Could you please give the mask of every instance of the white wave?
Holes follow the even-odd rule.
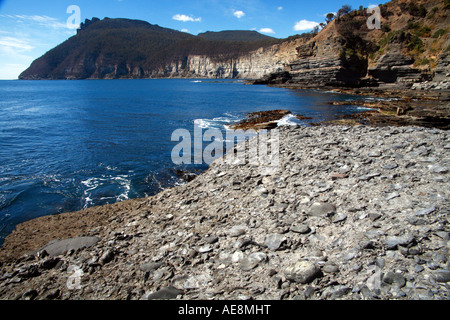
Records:
[[[104,175],[100,178],[90,178],[81,182],[86,188],[83,193],[84,193],[84,207],[86,208],[94,204],[94,199],[92,199],[92,195],[95,190],[104,186],[114,184],[118,185],[121,192],[118,196],[106,197],[102,197],[98,200],[113,199],[115,198],[118,202],[130,199],[129,198],[129,193],[131,189],[131,181],[127,175],[109,176]]]
[[[228,124],[237,122],[241,119],[237,116],[229,113],[225,113],[224,116],[212,118],[213,119],[198,119],[194,120],[194,125],[202,129],[207,129],[211,128],[218,129],[224,129],[228,130],[229,128]]]
[[[204,119],[197,119],[195,120],[194,121],[194,125],[200,128],[205,129],[211,127],[212,122],[210,120]]]
[[[212,121],[217,122],[223,122],[230,123],[232,120],[230,118],[222,117],[216,117],[218,118],[213,118]]]
[[[281,119],[277,121],[276,122],[278,126],[297,126],[301,123],[300,122],[297,117],[291,114],[288,114]]]
[[[198,80],[195,80],[191,82],[195,83],[201,83],[204,81]]]
[[[88,195],[87,198],[86,196],[84,200],[85,202],[83,208],[83,209],[87,209],[88,207],[92,206],[93,202],[93,201]]]

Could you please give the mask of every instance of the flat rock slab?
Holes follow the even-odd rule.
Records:
[[[46,245],[37,251],[46,251],[51,257],[61,255],[65,253],[70,250],[76,250],[90,247],[96,244],[100,239],[96,237],[76,237],[78,238],[73,238],[61,240],[55,240],[50,242]]]

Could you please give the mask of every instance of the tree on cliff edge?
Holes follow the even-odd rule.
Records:
[[[335,15],[334,13],[328,13],[326,16],[326,22],[327,24],[331,22],[333,19],[334,21]]]
[[[339,18],[345,15],[346,14],[350,13],[352,11],[352,7],[349,5],[343,5],[341,9],[338,10],[337,14],[337,18]]]

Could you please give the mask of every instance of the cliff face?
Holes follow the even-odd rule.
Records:
[[[226,78],[252,79],[261,78],[267,74],[283,70],[285,66],[297,57],[297,53],[296,48],[301,40],[293,40],[282,44],[256,50],[244,55],[234,58],[223,60],[204,55],[189,55],[187,59],[174,62],[162,71],[152,75],[158,77],[171,77]]]
[[[272,38],[252,31],[230,31],[204,34],[196,36],[164,28],[141,21],[105,18],[104,20],[95,19],[86,21],[76,35],[33,62],[31,66],[21,74],[20,79],[105,79],[183,77],[224,78],[259,78],[268,73],[282,70],[286,64],[296,59],[297,55],[296,48],[304,41],[302,37],[294,37],[284,40]]]
[[[298,58],[280,72],[268,75],[256,81],[255,84],[294,84],[306,87],[339,86],[357,87],[391,85],[419,88],[418,84],[430,81],[436,83],[426,88],[449,89],[450,77],[449,52],[450,48],[449,21],[450,5],[441,0],[417,1],[395,0],[380,6],[382,17],[382,30],[369,30],[366,23],[370,15],[363,9],[355,10],[329,23],[319,34],[297,48]]]
[[[296,49],[301,41],[300,39],[289,41],[282,44],[259,49],[242,55],[235,58],[226,58],[204,55],[189,55],[181,59],[172,62],[166,66],[155,69],[146,69],[138,65],[131,63],[110,64],[104,55],[96,58],[88,56],[80,60],[70,67],[65,69],[65,78],[70,79],[78,79],[80,74],[91,74],[86,78],[95,79],[140,78],[190,78],[255,79],[260,78],[270,73],[280,71],[298,56]]]

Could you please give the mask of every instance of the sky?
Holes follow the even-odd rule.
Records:
[[[310,31],[319,23],[324,21],[327,13],[337,12],[344,3],[358,9],[361,4],[366,8],[378,2],[371,0],[315,0],[187,0],[39,0],[0,0],[0,80],[9,79],[17,79],[19,74],[27,68],[35,60],[76,33],[76,29],[71,29],[77,22],[76,18],[77,12],[70,7],[76,5],[79,9],[79,15],[82,22],[87,18],[99,17],[139,19],[150,23],[196,35],[201,32],[229,30],[255,30],[261,33],[278,38],[282,38]]]

